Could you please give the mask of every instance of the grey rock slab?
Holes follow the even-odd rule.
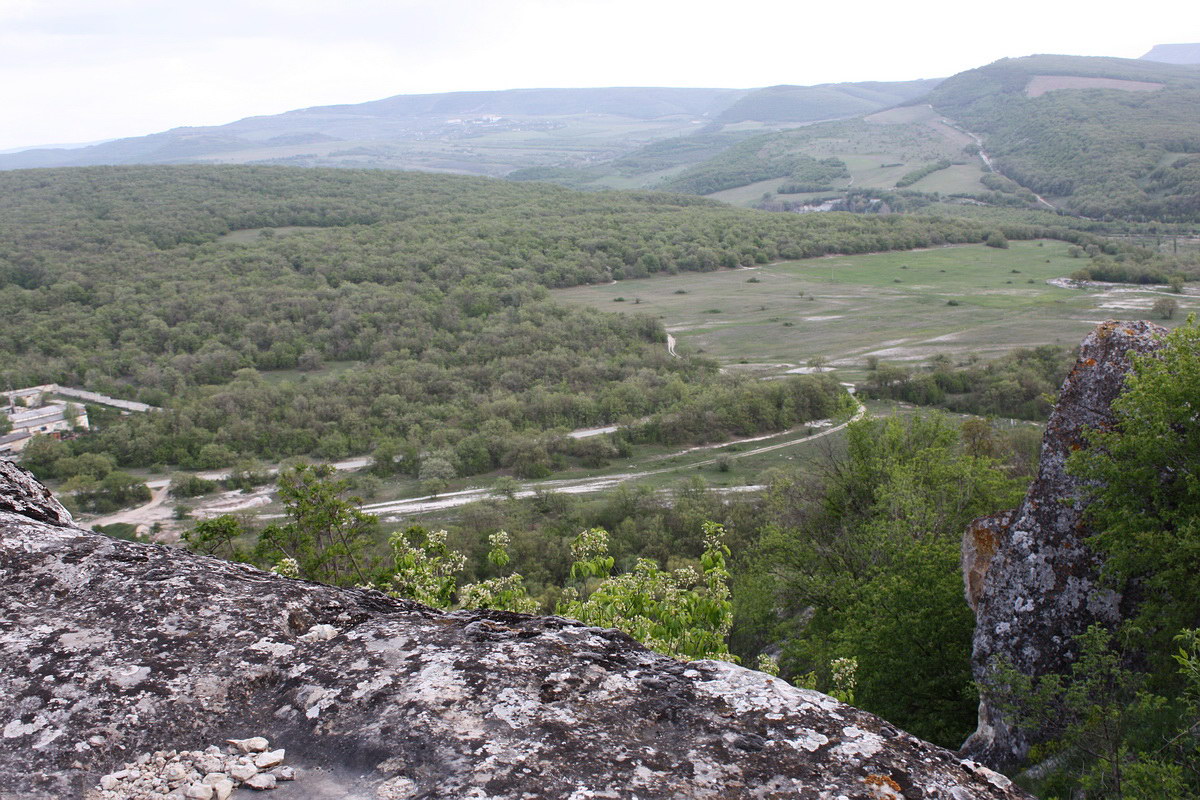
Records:
[[[1094,623],[1113,624],[1123,616],[1122,598],[1098,585],[1099,561],[1084,541],[1093,533],[1086,525],[1080,480],[1066,472],[1066,458],[1085,443],[1086,429],[1104,427],[1114,422],[1110,404],[1122,391],[1131,366],[1130,353],[1149,354],[1161,348],[1166,329],[1146,321],[1106,321],[1083,340],[1077,362],[1061,388],[1058,401],[1048,421],[1041,446],[1039,472],[1018,509],[973,521],[965,533],[963,543],[963,571],[966,597],[976,616],[972,660],[974,676],[985,688],[996,659],[1004,659],[1029,676],[1068,672],[1077,655],[1072,639]],[[1044,739],[1039,731],[1022,729],[1004,715],[984,689],[980,705],[978,727],[961,749],[964,755],[997,768],[1020,763],[1032,745]]]
[[[371,591],[337,588],[301,581],[167,547],[122,541],[46,519],[52,498],[17,467],[0,474],[0,700],[0,792],[28,798],[79,798],[138,752],[197,751],[214,741],[264,735],[304,774],[277,790],[309,798],[375,798],[378,787],[412,798],[485,797],[496,799],[585,797],[657,798],[878,797],[878,787],[895,785],[905,797],[999,799],[1028,797],[985,767],[967,767],[958,755],[920,740],[869,714],[759,672],[714,660],[684,663],[650,652],[624,634],[565,619],[483,611],[443,613]],[[333,639],[300,639],[318,624],[338,629]]]

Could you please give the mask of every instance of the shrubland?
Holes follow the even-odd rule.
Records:
[[[1053,345],[1045,345],[1031,349],[1020,349],[987,363],[975,360],[956,366],[947,358],[942,358],[924,369],[873,361],[863,390],[866,396],[904,401],[921,405],[938,406],[960,413],[1031,420],[1046,420],[1052,408],[1055,394],[1074,363],[1075,353],[1070,349]]]

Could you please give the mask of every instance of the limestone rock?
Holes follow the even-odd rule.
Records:
[[[236,764],[229,768],[228,773],[235,781],[242,782],[246,781],[255,775],[258,771],[257,767],[252,764]]]
[[[234,746],[240,753],[254,753],[266,751],[269,747],[269,742],[266,738],[259,736],[242,739],[228,739],[227,743]]]
[[[8,512],[24,518],[62,527],[74,525],[70,514],[32,474],[10,462],[0,460],[0,486],[3,490],[0,494],[0,512]]]
[[[214,793],[214,789],[213,785],[206,783],[192,783],[185,791],[184,796],[190,800],[211,800]]]
[[[156,772],[187,748],[189,765],[207,758],[206,744],[265,734],[303,774],[295,786],[304,797],[488,797],[494,800],[579,797],[654,798],[880,797],[881,787],[906,798],[1027,798],[1001,776],[829,697],[726,662],[683,663],[652,653],[623,634],[559,618],[480,611],[446,614],[370,591],[341,589],[300,581],[166,547],[122,541],[69,526],[40,486],[16,467],[0,470],[0,797],[55,798],[103,797],[98,781],[143,753],[154,753],[145,769]],[[319,624],[337,629],[334,639],[300,638]],[[242,755],[224,759],[232,776]]]
[[[1084,542],[1091,533],[1085,526],[1079,481],[1064,470],[1067,456],[1082,445],[1085,428],[1100,428],[1112,423],[1110,404],[1119,395],[1131,365],[1128,352],[1149,353],[1159,349],[1166,330],[1150,322],[1104,322],[1084,339],[1077,363],[1061,388],[1059,399],[1044,431],[1039,472],[1018,509],[971,523],[963,539],[963,567],[966,596],[976,615],[972,660],[975,678],[985,685],[994,658],[1001,657],[1029,675],[1067,672],[1076,656],[1071,639],[1094,622],[1113,623],[1121,617],[1121,598],[1097,585],[1097,559]],[[1019,762],[1039,739],[1037,731],[1017,730],[990,701],[985,690],[979,712],[979,727],[963,746],[962,753],[996,768]]]
[[[278,766],[271,770],[271,774],[275,776],[278,781],[294,781],[296,778],[296,772],[291,766]]]
[[[242,784],[246,787],[257,790],[271,790],[276,788],[276,777],[268,773],[258,773]]]

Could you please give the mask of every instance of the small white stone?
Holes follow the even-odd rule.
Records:
[[[296,777],[296,772],[292,766],[278,766],[270,771],[280,781],[294,781]]]
[[[269,748],[269,743],[267,739],[263,737],[252,737],[245,739],[230,739],[226,742],[234,746],[242,753],[260,752],[265,751]]]
[[[213,797],[214,789],[211,784],[201,783],[192,783],[185,791],[184,796],[190,800],[209,800]]]
[[[224,770],[224,762],[221,758],[209,755],[207,755],[197,761],[196,767],[203,774],[221,772]]]
[[[283,763],[285,756],[285,749],[279,749],[270,752],[262,753],[254,758],[254,762],[255,766],[260,769],[268,769]]]
[[[270,790],[276,788],[276,780],[275,776],[265,773],[259,773],[245,782],[244,786],[258,790]]]
[[[321,641],[331,639],[338,635],[339,630],[333,626],[326,624],[318,624],[309,629],[306,633],[298,637],[298,639],[308,641]]]
[[[120,781],[113,775],[105,775],[100,780],[101,788],[107,791],[110,791],[116,788]]]
[[[172,782],[182,780],[186,777],[189,771],[182,763],[174,762],[165,766],[161,774],[164,779]]]
[[[235,789],[235,783],[227,778],[226,778],[212,784],[214,791],[216,800],[227,800]]]
[[[258,769],[254,765],[248,764],[234,764],[228,771],[230,777],[239,782],[245,782],[258,773]]]

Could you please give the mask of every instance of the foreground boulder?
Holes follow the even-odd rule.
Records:
[[[347,590],[292,579],[166,547],[126,542],[76,528],[56,501],[20,468],[0,462],[0,798],[106,797],[143,764],[170,764],[163,754],[189,750],[201,760],[212,743],[263,737],[285,752],[296,781],[278,784],[275,797],[384,798],[914,798],[961,800],[1026,797],[1003,777],[828,697],[731,664],[708,661],[682,663],[650,652],[623,634],[561,619],[494,612],[441,613],[371,591]]]
[[[1061,388],[1059,399],[1046,425],[1041,450],[1039,472],[1018,509],[975,521],[967,530],[963,544],[963,567],[966,595],[976,617],[972,659],[975,678],[985,687],[997,658],[1032,676],[1068,672],[1076,656],[1073,638],[1095,622],[1111,625],[1122,619],[1121,597],[1097,584],[1098,561],[1084,541],[1093,533],[1085,525],[1080,481],[1065,471],[1067,455],[1083,446],[1085,429],[1109,427],[1113,421],[1111,403],[1120,394],[1131,365],[1130,352],[1144,354],[1160,349],[1166,330],[1150,322],[1106,322],[1098,326],[1082,343],[1077,363]],[[1018,729],[993,702],[985,689],[980,703],[978,728],[962,747],[962,753],[999,769],[1023,761],[1031,745],[1041,741],[1037,731]]]

